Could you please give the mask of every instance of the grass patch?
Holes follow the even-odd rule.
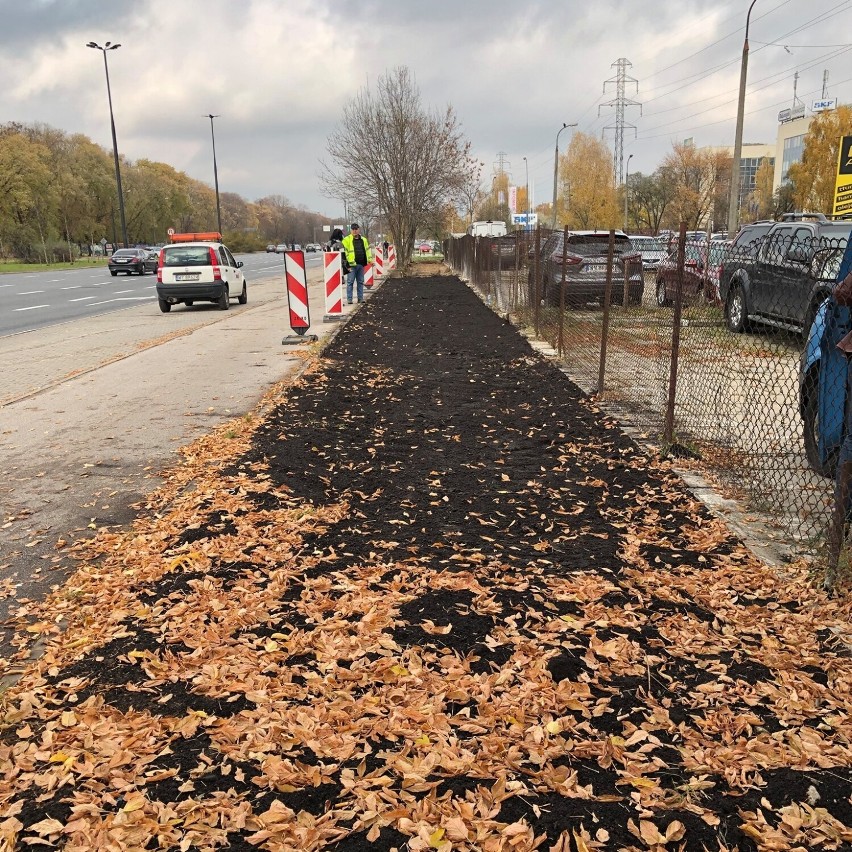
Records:
[[[0,274],[26,272],[55,271],[86,268],[105,268],[108,260],[101,258],[84,258],[71,263],[66,262],[54,263],[24,263],[17,261],[0,261]]]

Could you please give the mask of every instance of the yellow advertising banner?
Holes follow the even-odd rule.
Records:
[[[843,136],[840,141],[834,199],[833,212],[834,216],[839,216],[852,214],[852,136]]]

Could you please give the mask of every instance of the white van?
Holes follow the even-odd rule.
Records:
[[[505,236],[507,233],[506,223],[501,220],[494,221],[491,220],[487,221],[477,221],[472,223],[469,227],[467,233],[472,236],[495,237]]]

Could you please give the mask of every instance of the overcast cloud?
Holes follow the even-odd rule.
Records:
[[[579,130],[598,134],[615,120],[614,109],[598,107],[616,97],[614,85],[602,90],[620,56],[633,63],[628,73],[640,82],[626,93],[644,107],[627,109],[626,117],[639,131],[625,130],[625,158],[632,152],[631,173],[653,171],[674,142],[693,136],[696,145],[732,145],[747,0],[657,0],[533,1],[483,0],[372,0],[350,4],[305,0],[0,0],[0,121],[42,122],[69,132],[81,132],[110,148],[108,109],[101,53],[85,48],[87,41],[122,43],[108,55],[119,149],[126,158],[159,160],[213,184],[208,113],[219,113],[215,126],[220,188],[252,199],[275,193],[329,215],[338,215],[342,204],[321,194],[318,177],[326,140],[348,98],[397,64],[413,69],[427,106],[453,105],[488,179],[502,150],[515,183],[525,183],[525,155],[535,202],[551,198],[554,140],[562,122],[579,122]],[[778,110],[792,104],[795,71],[799,71],[798,96],[807,104],[821,95],[824,69],[829,71],[828,94],[852,102],[852,73],[846,71],[852,47],[852,0],[757,0],[753,11],[744,140],[775,143]]]

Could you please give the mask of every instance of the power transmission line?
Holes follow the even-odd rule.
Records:
[[[614,174],[616,186],[623,183],[623,163],[624,131],[625,127],[633,129],[638,134],[636,126],[626,121],[625,116],[626,107],[638,106],[641,112],[642,105],[637,101],[628,99],[626,95],[626,88],[628,84],[635,84],[638,94],[638,80],[627,75],[626,70],[633,65],[625,58],[620,58],[610,66],[616,68],[616,76],[604,82],[604,93],[608,84],[615,84],[616,90],[616,96],[614,100],[599,106],[599,115],[602,107],[614,107],[616,115],[615,124],[606,126],[602,130],[614,130]]]

